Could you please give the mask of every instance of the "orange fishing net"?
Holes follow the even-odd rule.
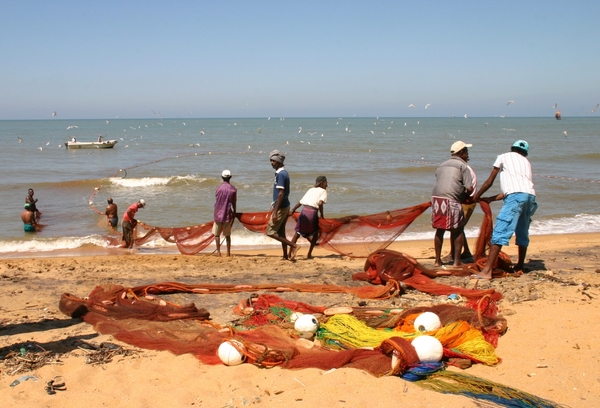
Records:
[[[387,247],[406,230],[415,219],[430,207],[428,202],[416,206],[363,216],[354,215],[340,218],[324,219],[319,219],[319,226],[321,231],[319,245],[328,250],[352,257],[365,257],[370,253],[378,249]],[[159,238],[175,243],[182,254],[193,255],[201,251],[215,241],[212,232],[213,221],[199,225],[183,227],[158,227],[139,222],[135,244],[139,246]],[[245,228],[251,231],[264,234],[270,217],[270,212],[248,212],[235,214],[237,218]],[[120,245],[121,237],[106,237],[107,242],[111,245]],[[295,213],[293,217],[296,221],[300,214]],[[97,213],[102,213],[94,208]]]
[[[101,333],[113,335],[118,340],[143,348],[157,350],[167,350],[177,354],[191,353],[206,364],[221,364],[217,351],[221,343],[228,340],[236,340],[235,344],[246,357],[247,362],[263,367],[281,365],[286,368],[306,368],[311,367],[325,369],[345,367],[359,368],[377,376],[402,373],[418,361],[415,350],[407,340],[395,337],[383,341],[380,346],[372,350],[353,348],[340,351],[335,351],[302,338],[287,318],[280,318],[272,321],[253,319],[254,325],[222,327],[209,320],[209,312],[192,304],[181,306],[164,301],[158,295],[186,291],[190,293],[218,293],[222,291],[238,291],[251,289],[248,284],[236,287],[213,285],[189,285],[174,283],[162,283],[128,289],[117,285],[97,286],[86,300],[69,294],[63,294],[60,304],[60,311],[72,317],[80,317]],[[429,308],[416,308],[410,309],[395,317],[394,327],[403,325],[403,320],[415,314],[426,310],[435,312],[443,323],[463,321],[471,327],[489,330],[497,325],[492,317],[484,317],[480,311],[449,305],[440,305]],[[249,304],[243,301],[236,308],[239,313],[252,317],[264,315],[278,308],[286,308],[289,315],[293,311],[311,312],[318,316],[324,311],[324,307],[286,300],[273,295],[252,296]],[[448,340],[451,344],[457,343],[463,330]],[[397,364],[392,367],[392,354]],[[320,320],[325,321],[328,316],[321,316]]]

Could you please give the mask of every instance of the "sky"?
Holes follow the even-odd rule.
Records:
[[[235,1],[135,0],[71,1],[0,0],[0,119],[51,119],[54,111],[60,119],[262,117],[404,117],[495,116],[522,117],[555,115],[554,103],[564,116],[600,116],[600,109],[591,112],[600,101],[600,34],[598,30],[599,1],[426,1]]]

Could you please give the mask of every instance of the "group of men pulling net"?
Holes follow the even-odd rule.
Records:
[[[266,368],[278,366],[289,369],[316,368],[327,370],[337,368],[358,368],[377,376],[396,375],[428,389],[467,396],[500,406],[555,407],[559,405],[519,390],[472,376],[444,369],[448,364],[465,369],[474,363],[494,365],[501,361],[494,352],[499,338],[507,329],[507,320],[497,315],[496,303],[503,296],[494,290],[465,289],[436,282],[435,278],[444,274],[467,275],[482,269],[491,233],[492,220],[489,204],[481,202],[484,217],[474,256],[475,262],[460,270],[438,271],[427,268],[406,254],[386,249],[411,223],[429,207],[429,203],[373,215],[319,220],[321,230],[320,247],[351,257],[366,257],[364,272],[353,274],[353,280],[369,281],[372,285],[354,287],[323,284],[190,284],[167,282],[131,288],[114,285],[97,286],[86,299],[66,293],[61,296],[60,310],[69,316],[81,318],[101,333],[113,335],[118,340],[146,349],[167,350],[177,354],[191,353],[205,364],[222,364],[218,349],[225,342],[235,348],[245,362]],[[299,292],[326,293],[347,293],[362,299],[379,300],[401,295],[407,287],[435,295],[457,294],[469,299],[465,306],[446,304],[405,309],[347,307],[339,313],[325,306],[287,300],[272,293]],[[167,301],[159,296],[177,293],[208,295],[251,292],[249,297],[242,299],[233,311],[240,318],[224,327],[210,320],[210,312],[191,303],[183,306]],[[162,228],[145,226],[147,233],[135,241],[140,245],[159,236],[176,244],[182,254],[196,254],[213,242],[212,222],[198,226],[179,228]],[[442,347],[441,361],[422,359],[412,341],[422,336],[435,338]],[[248,230],[264,233],[269,213],[237,213],[237,217]],[[311,341],[294,325],[294,318],[304,313],[315,316],[318,322]],[[440,324],[434,328],[418,327],[415,321],[426,312],[436,314]],[[510,269],[510,257],[503,256],[495,267],[495,276],[501,276]],[[360,242],[348,245],[344,236],[361,237]]]

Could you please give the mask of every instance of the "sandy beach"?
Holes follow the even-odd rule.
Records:
[[[429,391],[397,377],[376,377],[357,369],[317,370],[261,369],[249,364],[234,367],[204,365],[192,355],[177,356],[169,352],[138,349],[95,332],[89,324],[62,314],[57,307],[62,293],[85,297],[98,285],[110,283],[131,286],[171,281],[190,283],[254,284],[261,283],[322,283],[351,286],[370,285],[365,282],[352,282],[352,274],[363,270],[365,260],[347,258],[315,248],[315,259],[305,260],[306,242],[300,251],[296,263],[280,260],[280,250],[238,251],[234,244],[230,258],[205,254],[190,256],[176,254],[150,255],[123,251],[93,256],[86,252],[79,256],[25,256],[0,259],[0,356],[22,348],[60,353],[60,358],[29,372],[14,374],[15,369],[0,361],[0,389],[4,407],[39,406],[53,407],[150,406],[242,407],[251,405],[267,407],[295,406],[352,407],[408,406],[417,407],[476,407],[479,403],[471,399]],[[525,275],[486,281],[471,280],[467,277],[441,277],[438,282],[471,288],[494,288],[505,296],[499,303],[499,314],[507,318],[509,330],[500,339],[496,353],[503,361],[496,366],[473,365],[466,373],[516,388],[555,402],[573,407],[593,407],[600,401],[600,382],[598,348],[600,332],[595,321],[600,314],[600,264],[598,260],[600,234],[532,236],[527,265],[532,271]],[[192,300],[209,311],[213,322],[225,326],[236,318],[232,308],[249,294],[234,293],[219,295],[198,295]],[[404,308],[450,302],[446,296],[432,296],[411,290],[400,297],[383,301],[369,300],[368,306],[391,306]],[[334,306],[357,306],[359,299],[347,294],[285,293],[282,297],[315,305]],[[133,351],[115,357],[105,364],[86,364],[89,352],[81,347],[82,343],[111,342]],[[433,245],[432,241],[401,241],[390,248],[407,253],[425,265],[433,266]],[[67,388],[50,395],[45,391],[46,383],[58,376]],[[516,247],[512,245],[503,249],[516,261]],[[190,298],[173,296],[171,300],[182,303]]]

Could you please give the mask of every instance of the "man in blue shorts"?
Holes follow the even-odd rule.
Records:
[[[483,184],[474,197],[475,201],[482,200],[490,202],[503,199],[504,204],[496,219],[496,223],[492,235],[490,251],[484,269],[478,274],[472,276],[481,279],[491,279],[493,268],[503,245],[508,245],[511,237],[515,233],[518,250],[518,261],[514,268],[515,271],[522,271],[529,243],[529,228],[531,219],[537,208],[536,198],[532,176],[531,165],[527,158],[529,150],[529,144],[523,140],[517,140],[512,146],[510,152],[499,155],[494,163],[492,171],[489,177]],[[499,173],[502,193],[497,195],[485,198],[480,198],[493,184]]]
[[[285,156],[278,150],[273,150],[269,155],[271,165],[275,171],[275,180],[273,188],[273,200],[271,208],[271,216],[266,229],[266,235],[282,243],[283,259],[287,259],[294,260],[296,254],[300,245],[287,240],[285,233],[286,225],[290,210],[290,203],[289,199],[290,187],[290,176],[284,168]],[[288,258],[287,246],[291,246],[290,255]]]

